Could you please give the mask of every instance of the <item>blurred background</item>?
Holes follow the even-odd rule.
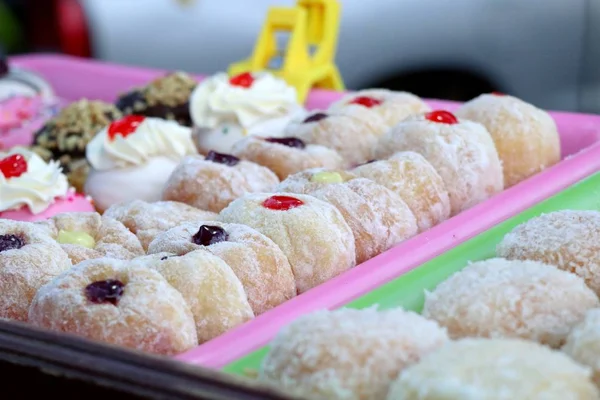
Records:
[[[513,94],[544,108],[588,112],[600,112],[600,0],[340,0],[343,8],[337,62],[348,89],[382,87],[413,92],[424,97],[457,100],[467,100],[483,92],[497,91]],[[252,49],[270,5],[292,5],[292,0],[0,0],[0,44],[8,54],[31,52],[57,52],[120,63],[208,74],[223,70],[231,63],[247,57]]]

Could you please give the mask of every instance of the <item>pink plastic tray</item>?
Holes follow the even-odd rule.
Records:
[[[566,159],[559,164],[499,194],[493,198],[453,218],[332,280],[297,297],[235,329],[178,357],[182,361],[218,368],[225,365],[267,343],[281,328],[301,315],[319,309],[338,307],[418,266],[445,251],[514,215],[600,169],[600,136],[600,116],[557,112],[551,112],[561,133],[562,156]],[[66,57],[41,55],[16,57],[10,60],[16,65],[36,71],[50,81],[59,96],[68,100],[75,100],[83,97],[113,101],[120,92],[127,90],[132,86],[142,84],[166,71],[161,71],[114,65]],[[340,97],[340,93],[314,90],[308,98],[307,108],[323,108]],[[458,103],[431,100],[431,107],[453,110]]]

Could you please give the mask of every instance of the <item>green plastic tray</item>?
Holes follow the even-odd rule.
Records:
[[[360,309],[378,305],[380,309],[386,309],[400,307],[420,313],[423,307],[425,290],[431,290],[451,275],[465,267],[469,261],[478,261],[494,257],[496,245],[502,240],[505,235],[518,225],[532,218],[545,213],[566,209],[579,210],[600,210],[600,172],[597,173],[577,183],[561,192],[529,209],[511,218],[413,270],[349,303],[345,307]],[[224,367],[225,372],[242,375],[259,368],[262,360],[268,351],[268,347],[264,347]]]

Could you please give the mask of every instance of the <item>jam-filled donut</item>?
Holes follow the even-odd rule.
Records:
[[[217,213],[225,207],[233,200],[247,193],[270,191],[279,183],[279,179],[271,170],[251,161],[242,160],[235,156],[212,151],[204,158],[200,156],[194,156],[185,158],[169,178],[163,192],[163,200],[177,201],[191,205],[195,207]]]
[[[205,250],[196,250],[181,256],[169,253],[159,253],[137,258],[133,263],[158,271],[169,283],[173,287],[180,292],[190,308],[195,320],[199,343],[205,342],[224,333],[228,330],[253,318],[253,313],[241,283],[231,269],[224,261]]]
[[[148,249],[148,253],[168,252],[180,255],[200,249],[207,250],[225,261],[231,268],[243,285],[253,310],[256,315],[260,314],[280,304],[296,295],[296,287],[293,273],[287,258],[280,248],[270,239],[257,231],[245,225],[224,223],[215,221],[197,221],[184,223],[157,236]]]
[[[234,201],[220,213],[219,219],[225,222],[244,224],[252,227],[271,239],[279,246],[290,262],[295,278],[298,292],[302,293],[326,281],[355,266],[356,260],[355,240],[351,229],[339,211],[329,203],[307,195],[293,195],[282,193],[256,193],[247,195]]]
[[[68,256],[52,238],[45,229],[32,223],[0,219],[0,318],[5,318],[26,321],[30,304],[37,290],[57,276],[70,268],[72,264]]]
[[[47,228],[52,236],[69,256],[74,265],[86,259],[108,257],[122,259],[131,259],[145,254],[144,250],[136,236],[128,230],[123,224],[116,220],[93,212],[73,213],[59,214],[38,224]]]
[[[140,200],[133,200],[133,201],[115,204],[105,211],[103,215],[118,220],[137,236],[145,250],[153,239],[159,234],[187,221],[214,220],[218,214],[196,208],[183,203],[171,201],[147,202]]]
[[[233,148],[232,153],[238,157],[249,160],[264,166],[272,170],[280,179],[284,179],[288,176],[306,169],[319,167],[335,169],[342,168],[344,163],[342,157],[334,150],[321,145],[307,144],[301,139],[293,137],[271,138],[260,138],[250,136],[236,143]]]
[[[186,351],[197,345],[197,336],[193,316],[188,305],[180,293],[167,282],[159,273],[148,268],[134,265],[132,261],[107,258],[85,260],[41,288],[36,295],[29,311],[29,322],[36,326],[56,331],[74,334],[88,338],[158,354],[173,355]]]
[[[303,194],[308,194],[331,184],[346,182],[359,177],[357,175],[342,169],[312,168],[290,175],[278,185],[276,186],[275,191],[280,192]]]

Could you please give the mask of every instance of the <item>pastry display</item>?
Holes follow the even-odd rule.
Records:
[[[235,199],[247,193],[271,191],[279,182],[278,177],[269,169],[256,163],[240,159],[232,155],[211,151],[204,157],[199,155],[187,157],[180,163],[167,180],[162,195],[162,200],[178,201],[195,207],[213,212],[219,212]]]
[[[79,192],[83,192],[83,187],[89,171],[89,165],[85,156],[87,145],[96,134],[112,122],[121,117],[120,111],[111,104],[99,101],[92,101],[84,99],[72,103],[61,110],[56,117],[48,121],[35,135],[32,150],[42,157],[47,162],[54,160],[59,161],[72,186]]]
[[[100,341],[163,355],[174,355],[190,349],[198,344],[195,323],[191,310],[181,294],[174,288],[156,271],[134,264],[130,261],[107,258],[101,258],[83,261],[39,289],[31,305],[28,322],[35,326],[55,331],[73,334]]]
[[[251,136],[236,143],[232,150],[232,154],[240,158],[249,160],[266,167],[272,170],[282,180],[293,174],[307,169],[320,167],[332,169],[342,168],[344,163],[343,159],[335,150],[319,145],[307,144],[303,141],[295,137],[267,138],[262,138]]]
[[[581,364],[587,366],[593,370],[593,378],[596,385],[600,387],[600,365],[597,363],[600,356],[600,309],[594,309],[587,312],[583,321],[574,327],[569,334],[563,347],[562,351]]]
[[[189,101],[191,94],[197,85],[196,80],[185,72],[177,71],[155,79],[147,85],[142,87],[134,88],[128,92],[121,94],[116,101],[116,107],[123,112],[124,115],[131,115],[131,114],[164,119],[173,120],[180,124],[188,127],[192,125],[191,121]]]
[[[534,343],[516,339],[466,339],[447,343],[438,350],[423,356],[419,362],[405,369],[392,386],[387,400],[515,400],[519,399],[572,400],[591,400],[598,399],[600,394],[590,379],[590,370],[578,364],[562,353]]]
[[[584,280],[576,275],[560,270],[553,266],[533,261],[508,260],[499,258],[473,263],[441,283],[431,292],[426,294],[423,316],[434,320],[447,329],[450,336],[455,339],[464,337],[519,338],[535,341],[557,348],[563,344],[570,330],[583,319],[586,311],[600,306],[600,302],[594,292],[586,286]]]
[[[183,203],[169,201],[147,202],[140,200],[135,200],[126,202],[115,204],[106,210],[103,215],[117,220],[126,226],[131,232],[135,234],[140,241],[144,249],[147,250],[148,246],[152,240],[161,233],[166,231],[185,222],[192,221],[206,221],[215,219],[217,214],[207,211],[201,210]]]
[[[333,206],[326,202],[307,195],[293,195],[282,193],[253,193],[240,198],[230,203],[228,207],[221,211],[219,219],[224,222],[242,224],[252,227],[274,241],[288,258],[295,277],[298,293],[302,293],[330,279],[355,266],[356,262],[355,240],[351,229],[339,211]]]
[[[199,343],[205,342],[254,317],[253,313],[241,283],[231,269],[224,261],[205,250],[196,250],[181,256],[165,253],[154,254],[136,259],[133,263],[159,272],[169,283],[172,287],[179,291],[189,306],[194,318]]]
[[[72,264],[67,255],[61,248],[48,234],[44,229],[28,222],[13,221],[0,218],[0,294],[0,318],[5,318],[23,321],[27,321],[29,307],[37,290],[57,276],[70,268]]]
[[[94,212],[73,212],[59,214],[38,224],[49,230],[51,237],[57,241],[68,255],[74,265],[87,259],[107,257],[127,260],[143,255],[144,251],[137,237],[118,221]]]
[[[24,148],[16,147],[6,153],[0,152],[0,218],[27,221],[35,221],[42,220],[64,212],[85,212],[94,210],[91,200],[75,192],[69,185],[66,177],[62,172],[59,163],[55,161],[46,163],[36,154]]]
[[[114,204],[131,200],[156,201],[161,200],[163,187],[171,174],[184,157],[196,153],[191,137],[191,129],[180,125],[175,122],[157,118],[130,115],[112,123],[97,134],[86,147],[86,157],[92,167],[83,190],[94,199],[97,210],[102,212]],[[120,191],[119,188],[128,188]]]
[[[276,187],[274,191],[301,194],[309,194],[314,191],[327,186],[333,183],[341,183],[349,181],[352,179],[358,178],[358,176],[346,170],[340,169],[310,168],[294,174],[290,175],[278,185]]]
[[[497,254],[501,257],[520,260],[534,260],[554,265],[563,270],[575,273],[585,280],[588,286],[600,295],[600,211],[585,211],[565,210],[545,214],[532,219],[516,227],[504,237],[497,247]]]
[[[392,128],[379,142],[376,152],[377,158],[386,158],[400,151],[412,151],[422,154],[433,166],[443,179],[450,198],[452,215],[459,213],[487,199],[503,189],[503,177],[502,166],[492,138],[483,125],[465,120],[460,120],[447,111],[440,110],[410,117]]]
[[[368,163],[358,167],[350,172],[359,176],[370,179],[398,194],[407,204],[415,216],[420,231],[426,230],[446,220],[450,215],[451,208],[449,196],[444,182],[433,166],[422,156],[418,153],[406,151],[397,153],[389,159]]]
[[[364,399],[385,400],[390,385],[402,370],[417,362],[420,358],[441,347],[448,341],[447,333],[434,322],[425,319],[417,314],[400,310],[379,311],[375,309],[358,310],[342,309],[335,311],[318,311],[300,318],[282,330],[272,343],[259,373],[260,381],[272,384],[287,393],[316,400],[359,400]]]
[[[194,139],[200,152],[204,154],[211,150],[223,153],[231,153],[234,143],[248,136],[271,137],[281,137],[285,127],[292,119],[304,115],[305,111],[297,101],[296,89],[281,79],[267,72],[255,73],[247,72],[231,77],[224,73],[219,73],[203,80],[193,92],[190,98],[190,112],[194,127]]]
[[[464,104],[457,110],[456,116],[477,122],[485,126],[491,135],[503,165],[505,186],[510,187],[531,176],[559,162],[561,154],[560,139],[555,121],[547,112],[515,97],[498,93],[483,94]]]
[[[296,295],[296,286],[293,273],[289,261],[283,252],[272,240],[255,230],[247,226],[238,224],[230,224],[214,221],[186,222],[157,236],[148,247],[148,254],[166,252],[181,255],[200,249],[206,250],[225,261],[242,283],[253,311],[258,315],[288,300]]]

